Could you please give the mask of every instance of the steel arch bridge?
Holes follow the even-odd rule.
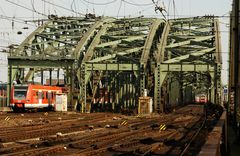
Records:
[[[134,110],[137,105],[139,97],[143,96],[144,89],[147,89],[149,94],[154,100],[154,112],[162,112],[172,105],[188,103],[193,101],[194,94],[205,93],[213,103],[219,103],[221,82],[220,80],[221,68],[221,50],[218,20],[211,17],[206,17],[190,18],[165,21],[160,19],[152,18],[131,18],[117,19],[108,17],[98,18],[53,17],[46,22],[31,34],[18,46],[10,50],[10,54],[8,58],[9,64],[9,89],[14,79],[21,83],[25,83],[34,79],[34,73],[39,72],[43,84],[43,71],[50,71],[50,83],[52,69],[63,69],[66,79],[66,83],[70,87],[69,96],[69,107],[76,109],[78,105],[82,112],[86,112],[102,110],[114,111],[127,110]]]

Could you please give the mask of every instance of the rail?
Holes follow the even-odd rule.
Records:
[[[184,156],[188,150],[192,143],[193,142],[196,140],[197,136],[199,136],[199,134],[204,127],[207,119],[207,117],[205,113],[205,118],[200,127],[197,131],[192,137],[189,142],[185,147],[183,151],[181,152],[180,156]]]
[[[81,155],[103,155],[109,153],[113,154],[132,155],[179,155],[186,146],[185,146],[198,130],[204,122],[203,115],[203,106],[187,106],[177,110],[177,111],[172,114],[166,114],[146,116],[126,116],[119,114],[94,113],[90,114],[70,113],[36,113],[28,114],[30,113],[18,114],[14,113],[0,114],[0,121],[2,121],[0,136],[0,144],[2,147],[0,150],[0,155],[23,155],[27,153],[31,155],[43,155],[52,154],[53,152],[64,155],[64,154]]]

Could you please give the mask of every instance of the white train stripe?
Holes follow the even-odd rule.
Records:
[[[49,104],[40,104],[36,103],[37,104],[24,104],[25,108],[44,108],[49,106]],[[14,107],[16,105],[14,104],[10,104],[11,107]],[[54,106],[54,104],[50,104],[52,106]]]

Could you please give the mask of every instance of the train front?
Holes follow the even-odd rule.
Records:
[[[12,110],[24,109],[26,103],[29,102],[29,98],[28,100],[27,97],[28,85],[14,85],[12,88],[11,95],[10,106],[14,109]]]

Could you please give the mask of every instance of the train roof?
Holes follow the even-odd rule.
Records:
[[[26,88],[31,87],[33,89],[42,89],[43,91],[43,89],[58,90],[62,90],[62,88],[57,86],[48,86],[36,84],[17,84],[13,86],[15,87],[13,88]]]

